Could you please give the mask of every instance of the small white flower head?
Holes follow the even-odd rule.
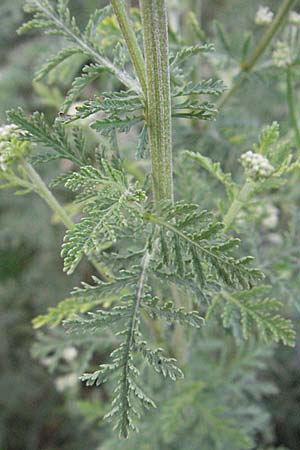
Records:
[[[274,15],[274,14],[270,9],[269,7],[265,6],[259,6],[259,8],[256,13],[255,18],[255,23],[260,26],[264,26],[268,25],[272,22]]]
[[[262,226],[266,229],[267,229],[271,230],[276,228],[278,224],[279,220],[279,209],[271,203],[268,203],[265,208],[264,215],[262,222]]]
[[[4,171],[3,172],[7,170],[7,168],[6,159],[4,154],[0,154],[0,170]]]
[[[272,59],[273,63],[276,67],[283,68],[287,67],[292,64],[292,53],[291,49],[286,42],[280,41],[278,41],[272,54]]]
[[[19,129],[16,125],[12,124],[7,125],[0,126],[0,171],[6,171],[9,165],[15,161],[19,159],[29,152],[30,148],[29,143],[18,138],[26,136],[26,132]]]
[[[0,141],[8,141],[12,139],[13,137],[17,137],[19,133],[18,131],[18,127],[16,125],[12,124],[8,124],[1,127],[0,128]]]
[[[296,26],[300,24],[300,14],[295,11],[291,11],[289,15],[289,20],[290,24],[295,25],[296,25]]]
[[[62,354],[63,359],[64,359],[68,362],[69,362],[73,361],[76,357],[78,353],[75,347],[68,347],[66,348],[65,348]]]
[[[57,377],[55,380],[55,386],[57,390],[57,391],[62,392],[66,390],[70,389],[77,385],[78,381],[78,377],[76,373],[71,373],[69,374]]]
[[[279,210],[273,203],[269,202],[268,203],[264,203],[257,206],[255,212],[259,219],[260,219],[262,227],[266,230],[273,230],[277,227],[279,220],[279,215],[280,211]]]
[[[277,245],[282,244],[283,240],[282,236],[280,234],[272,232],[273,233],[268,233],[267,238],[268,241],[272,244],[273,244]]]
[[[52,366],[51,365],[53,362],[54,361],[52,356],[46,356],[48,357],[44,357],[40,359],[41,364],[46,367]]]
[[[254,180],[262,180],[267,178],[274,172],[274,167],[270,163],[267,158],[260,154],[252,152],[253,151],[249,151],[241,155],[241,162],[243,166],[248,177],[252,178]]]
[[[0,170],[2,171],[6,171],[8,167],[10,158],[10,147],[9,142],[2,140],[0,140]]]
[[[240,210],[236,218],[236,222],[235,223],[240,227],[244,227],[247,222],[247,216],[244,210]]]

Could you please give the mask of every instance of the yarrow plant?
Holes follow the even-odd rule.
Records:
[[[245,252],[239,238],[233,235],[234,223],[239,213],[251,203],[257,194],[285,183],[289,173],[299,168],[299,162],[292,157],[289,144],[281,138],[278,123],[264,127],[257,143],[239,158],[245,171],[241,186],[229,173],[224,173],[220,164],[192,149],[181,151],[179,157],[174,150],[172,124],[184,120],[215,121],[217,110],[213,98],[227,95],[225,83],[215,78],[194,80],[186,66],[192,59],[214,51],[214,45],[203,40],[192,45],[176,40],[170,49],[168,29],[168,12],[165,0],[140,0],[138,10],[130,11],[123,0],[112,0],[110,5],[93,13],[84,29],[80,29],[70,12],[67,1],[29,0],[25,9],[33,18],[21,28],[20,33],[41,29],[63,38],[63,45],[59,53],[48,59],[37,75],[38,80],[44,79],[61,64],[68,65],[75,55],[80,55],[85,62],[82,72],[73,82],[54,124],[50,126],[42,113],[26,114],[20,109],[9,111],[8,117],[12,124],[4,127],[0,133],[1,170],[0,177],[4,187],[19,186],[22,193],[33,191],[41,195],[67,228],[62,248],[65,273],[72,274],[85,256],[96,267],[92,281],[74,289],[70,297],[33,322],[36,328],[46,324],[55,326],[62,322],[72,344],[61,356],[70,363],[77,357],[76,342],[92,342],[81,366],[81,380],[89,386],[108,384],[114,388],[109,391],[111,406],[104,417],[113,423],[120,437],[128,438],[130,431],[137,430],[137,423],[144,410],[157,407],[143,378],[147,366],[170,381],[183,380],[183,346],[199,338],[199,330],[214,320],[243,341],[251,337],[293,346],[295,335],[291,321],[281,314],[281,302],[268,294],[270,288],[262,283],[265,275]],[[221,183],[228,197],[223,211],[207,211],[201,203],[190,202],[178,192],[173,168],[183,161],[189,160]],[[72,193],[74,200],[74,221],[59,203],[35,170],[34,165],[61,159],[69,160],[72,170],[55,177],[50,187],[63,186]],[[70,115],[70,108],[89,85],[104,75],[108,74],[119,88],[112,91],[100,92],[94,97],[79,103]],[[148,173],[141,172],[138,163],[129,169],[117,143],[119,134],[133,131],[139,134],[136,142],[129,141],[138,161],[142,162]],[[92,371],[86,370],[101,337],[105,338],[108,329],[114,335],[108,359]],[[98,146],[89,145],[85,139],[89,132],[81,124],[85,118],[92,118],[89,127],[100,136]],[[265,25],[272,23],[274,13],[261,6],[256,17],[256,24]],[[72,373],[56,380],[57,389],[62,390],[77,384]],[[288,52],[281,47],[272,55],[280,67],[290,63]],[[275,25],[287,14],[292,2],[286,2],[287,6],[280,12]],[[243,65],[249,72],[259,54]]]

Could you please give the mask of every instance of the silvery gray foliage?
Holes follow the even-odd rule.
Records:
[[[259,332],[263,338],[290,345],[294,344],[294,332],[290,321],[279,315],[280,302],[272,298],[264,297],[265,289],[259,285],[264,276],[261,270],[254,268],[252,256],[237,257],[237,249],[241,244],[239,239],[225,235],[223,221],[197,204],[187,202],[183,199],[174,202],[169,198],[156,201],[153,187],[136,180],[124,167],[120,158],[107,159],[104,154],[89,154],[82,132],[75,128],[69,129],[73,122],[98,114],[100,118],[93,119],[89,127],[112,142],[116,133],[126,133],[136,126],[140,131],[137,155],[144,156],[149,145],[147,134],[151,125],[149,118],[149,98],[145,98],[134,70],[127,63],[132,55],[132,48],[119,36],[118,51],[114,50],[115,43],[113,39],[102,48],[97,28],[113,14],[110,6],[93,14],[84,30],[80,30],[69,10],[67,1],[30,0],[26,8],[34,17],[20,29],[21,33],[43,28],[47,33],[64,37],[67,46],[45,64],[37,76],[39,80],[76,53],[87,57],[89,61],[84,67],[81,76],[75,79],[63,105],[61,113],[52,127],[39,112],[27,116],[21,109],[9,112],[9,120],[24,132],[21,142],[33,146],[37,144],[44,148],[37,154],[33,151],[30,161],[34,164],[60,159],[70,160],[77,169],[56,179],[55,184],[61,183],[75,195],[75,204],[80,207],[81,217],[66,233],[62,248],[65,272],[72,274],[83,257],[87,256],[100,270],[99,276],[93,278],[93,283],[84,283],[59,310],[51,311],[51,318],[37,320],[36,325],[63,319],[67,333],[79,339],[101,334],[108,328],[114,332],[116,341],[108,361],[93,372],[86,372],[80,377],[88,385],[101,385],[107,382],[114,384],[111,406],[105,417],[113,422],[120,436],[127,438],[130,431],[138,429],[136,423],[144,409],[157,407],[148,393],[141,374],[141,360],[162,376],[173,381],[184,378],[182,370],[167,343],[164,350],[148,337],[163,326],[159,324],[164,321],[171,332],[179,326],[197,330],[205,325],[205,318],[220,317],[225,328],[241,328],[244,339]],[[196,55],[215,50],[210,43],[181,47],[169,54],[170,113],[173,118],[212,120],[218,110],[211,101],[200,96],[220,96],[226,89],[222,81],[209,78],[198,82],[190,81],[184,64]],[[263,187],[262,181],[281,176],[291,171],[292,162],[287,153],[287,147],[278,145],[278,131],[275,125],[262,133],[259,150],[266,155],[251,159],[252,153],[242,159],[253,184],[253,191]],[[87,86],[104,72],[108,72],[122,84],[122,90],[104,93],[77,106],[75,114],[68,114],[69,107]],[[186,153],[224,184],[234,205],[239,199],[237,195],[239,189],[222,170],[220,165],[202,156],[188,152]],[[267,157],[276,144],[278,148],[277,154],[273,154],[274,166],[266,166]],[[192,300],[178,305],[176,300],[179,290]],[[16,177],[13,166],[8,174],[2,169],[2,178]],[[25,154],[21,154],[15,162],[22,166]],[[165,2],[157,1],[159,7]],[[18,180],[23,180],[21,171]]]

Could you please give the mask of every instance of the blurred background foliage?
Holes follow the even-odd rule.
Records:
[[[298,342],[295,349],[272,348],[252,343],[236,345],[230,335],[213,325],[202,331],[190,352],[186,379],[179,387],[159,386],[159,380],[149,380],[160,397],[165,399],[161,412],[147,416],[139,435],[126,442],[117,442],[100,420],[106,409],[107,392],[82,387],[69,376],[80,371],[81,359],[73,354],[74,348],[61,330],[49,330],[53,340],[50,346],[46,332],[40,333],[37,340],[30,321],[67,296],[71,288],[82,280],[89,280],[93,270],[88,263],[83,264],[76,275],[69,277],[63,274],[59,252],[64,230],[43,202],[33,194],[21,198],[8,191],[0,191],[0,450],[197,450],[231,450],[284,448],[298,450],[300,446],[300,366]],[[225,171],[231,171],[237,180],[240,172],[237,159],[256,139],[261,126],[277,120],[284,136],[294,139],[288,113],[285,72],[268,67],[267,56],[242,87],[224,107],[213,124],[206,126],[178,122],[175,131],[176,152],[183,148],[198,151],[221,163]],[[83,64],[82,59],[76,58],[45,82],[32,82],[35,72],[46,58],[60,48],[60,40],[39,34],[17,37],[16,30],[24,19],[23,0],[1,0],[0,8],[0,122],[5,123],[5,110],[21,105],[26,111],[43,110],[50,121],[57,115],[65,92]],[[272,191],[251,222],[241,219],[237,227],[241,237],[266,273],[277,295],[287,300],[287,313],[299,330],[299,269],[300,253],[299,230],[299,176],[295,176],[283,189]],[[216,51],[211,60],[203,60],[193,69],[198,77],[214,68],[217,75],[228,84],[237,75],[242,43],[249,32],[249,40],[256,42],[263,31],[253,22],[260,1],[236,0],[169,0],[171,23],[175,37],[181,31],[188,42],[193,39],[189,11],[194,11],[210,41],[215,43]],[[221,187],[202,170],[197,171],[197,184],[181,177],[183,170],[195,174],[194,164],[179,156],[175,167],[177,189],[190,200],[199,202],[203,207],[214,208],[223,194]],[[84,23],[95,7],[104,6],[108,2],[96,0],[71,0],[70,7],[80,23]],[[132,134],[120,138],[120,146],[130,164]],[[38,168],[46,181],[57,174],[57,165]],[[106,89],[110,82],[104,77],[85,96]],[[99,358],[111,344],[109,338],[97,350]],[[266,1],[275,12],[282,2],[278,0]],[[224,50],[223,28],[230,45],[230,52]],[[69,201],[64,191],[55,192],[65,202]],[[294,141],[295,153],[300,150]],[[173,395],[177,388],[182,395]],[[53,375],[47,369],[56,368]],[[295,92],[300,84],[295,81]]]

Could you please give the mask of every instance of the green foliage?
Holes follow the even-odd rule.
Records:
[[[139,89],[137,82],[123,68],[123,64],[119,57],[112,60],[101,50],[101,43],[99,40],[98,28],[105,19],[111,15],[111,6],[106,7],[101,10],[95,10],[87,24],[84,31],[81,32],[74,17],[72,17],[68,6],[68,0],[59,2],[55,6],[47,0],[29,0],[27,4],[27,11],[33,14],[33,19],[20,28],[19,33],[24,33],[36,29],[42,29],[48,34],[62,36],[72,45],[63,49],[59,53],[48,59],[48,60],[37,75],[37,79],[41,79],[60,64],[75,54],[79,53],[92,60],[93,64],[84,67],[82,75],[74,80],[72,87],[65,100],[62,109],[66,112],[72,103],[78,96],[86,86],[96,79],[104,71],[108,71],[117,77],[125,86],[138,91]]]
[[[121,91],[119,92],[103,92],[100,97],[95,98],[95,100],[85,102],[81,105],[76,108],[77,113],[74,119],[83,119],[97,113],[102,112],[106,114],[113,118],[115,114],[119,114],[125,111],[128,113],[137,111],[142,109],[143,107],[140,97],[132,91]]]
[[[232,196],[233,192],[236,188],[235,184],[232,182],[232,178],[230,173],[224,173],[219,162],[214,162],[209,158],[204,156],[199,153],[195,153],[190,151],[187,151],[183,154],[197,162],[202,167],[208,171],[211,175],[224,185],[227,192],[230,197]]]
[[[95,80],[107,69],[97,65],[91,64],[92,65],[87,65],[83,67],[82,72],[83,72],[81,76],[75,78],[72,84],[72,87],[68,93],[66,97],[62,106],[62,112],[68,112],[69,108],[73,103],[79,96],[86,86],[87,86]]]
[[[157,297],[151,298],[145,298],[141,306],[146,309],[151,318],[154,319],[158,317],[162,317],[170,325],[177,321],[181,325],[187,325],[192,327],[199,328],[204,324],[204,320],[197,311],[186,312],[183,307],[179,308],[175,308],[172,301],[161,303]]]
[[[116,240],[116,234],[128,226],[128,222],[136,221],[138,226],[140,211],[140,203],[145,197],[143,191],[136,186],[129,186],[123,172],[110,166],[106,161],[102,160],[102,171],[98,170],[91,166],[82,167],[81,171],[70,175],[65,184],[74,191],[82,191],[77,198],[80,202],[85,201],[84,210],[86,214],[76,226],[67,232],[62,249],[62,255],[64,258],[64,269],[69,275],[73,272],[84,254],[92,256],[94,252],[98,253],[102,249],[113,244]]]
[[[148,347],[146,342],[141,339],[140,324],[141,318],[139,308],[144,306],[149,311],[151,316],[166,318],[168,322],[178,321],[179,323],[198,328],[202,323],[202,319],[197,312],[186,313],[183,309],[176,309],[170,304],[158,306],[158,299],[153,299],[149,294],[144,297],[144,292],[149,289],[144,285],[149,255],[146,255],[143,259],[138,281],[133,294],[128,294],[120,300],[125,305],[113,307],[111,311],[99,311],[86,318],[69,319],[65,324],[69,333],[93,333],[104,327],[120,322],[124,322],[125,328],[118,332],[121,342],[117,348],[111,354],[111,363],[101,365],[98,371],[91,373],[87,373],[82,376],[82,380],[89,386],[95,384],[99,386],[117,375],[117,382],[112,403],[112,408],[104,418],[115,421],[115,426],[121,437],[127,437],[130,430],[137,430],[135,419],[140,417],[142,407],[147,409],[156,405],[138,385],[139,371],[134,363],[134,354],[139,353],[149,365],[153,367],[155,371],[174,381],[179,378],[183,378],[183,372],[177,367],[175,358],[168,358],[162,355],[163,349],[159,348],[154,350]]]
[[[181,48],[175,55],[170,57],[171,67],[172,65],[175,67],[181,64],[187,60],[191,61],[190,60],[191,57],[200,54],[198,53],[209,52],[214,51],[215,49],[213,44],[197,44],[192,46]]]
[[[281,177],[295,170],[299,170],[300,166],[299,158],[295,160],[290,148],[290,143],[286,140],[280,138],[280,131],[278,123],[274,122],[272,125],[264,127],[259,138],[259,144],[254,146],[255,151],[262,154],[267,156],[275,169],[273,173],[272,172],[272,177],[276,179]]]
[[[236,324],[236,314],[240,314],[241,326],[241,331],[244,338],[248,339],[251,334],[254,325],[256,326],[264,339],[277,342],[281,340],[286,345],[294,346],[295,336],[295,332],[293,329],[291,321],[280,316],[278,313],[282,306],[281,302],[273,298],[264,297],[266,293],[271,289],[267,286],[253,287],[250,291],[233,292],[235,293],[222,291],[214,298],[207,312],[207,319],[209,319],[215,310],[218,309],[220,301],[226,302],[220,306],[223,310],[222,317],[224,327],[228,328]]]
[[[81,314],[85,313],[89,311],[98,303],[102,303],[102,300],[96,301],[87,299],[86,301],[81,301],[75,297],[71,297],[66,299],[59,303],[56,307],[52,307],[48,308],[47,314],[39,316],[33,319],[33,327],[36,329],[40,328],[46,325],[50,325],[50,328],[55,328],[65,320],[77,314]]]
[[[24,139],[36,144],[41,144],[48,149],[33,156],[31,161],[35,164],[48,162],[62,158],[67,159],[80,166],[89,162],[89,159],[86,153],[84,140],[81,131],[75,128],[72,130],[73,136],[72,141],[66,130],[59,121],[56,121],[52,128],[47,122],[43,114],[38,112],[29,117],[20,109],[17,110],[9,111],[8,116],[11,121],[26,132]]]
[[[202,330],[200,342],[192,341],[190,349],[190,360],[187,377],[159,394],[163,398],[161,414],[151,413],[148,424],[142,424],[141,433],[136,435],[128,442],[119,442],[115,439],[111,439],[103,445],[105,450],[120,449],[125,450],[133,448],[150,449],[171,448],[175,450],[188,450],[196,447],[200,441],[204,450],[209,450],[213,448],[224,450],[230,448],[238,450],[242,448],[249,449],[255,446],[255,429],[258,425],[266,424],[267,416],[254,401],[269,393],[275,393],[274,388],[262,377],[255,375],[255,371],[262,375],[270,355],[270,349],[253,343],[245,347],[231,348],[228,336],[215,334],[216,329],[208,327]],[[223,346],[225,340],[227,347],[227,351]],[[239,426],[237,431],[236,420]]]
[[[220,232],[223,226],[223,224],[212,219],[210,214],[206,211],[200,211],[197,205],[180,202],[174,206],[163,208],[162,215],[150,214],[145,216],[147,219],[161,227],[164,232],[161,247],[161,255],[165,264],[170,267],[174,267],[178,274],[182,277],[191,270],[195,275],[200,286],[204,287],[207,279],[209,279],[212,269],[216,276],[224,283],[232,287],[237,288],[241,287],[248,288],[263,278],[262,272],[256,269],[247,267],[252,260],[251,256],[239,259],[235,259],[230,253],[239,243],[238,239],[225,239]]]
[[[147,156],[149,126],[147,101],[133,73],[131,60],[110,6],[94,11],[82,31],[68,8],[68,1],[30,0],[26,8],[33,18],[21,28],[21,32],[43,29],[46,33],[60,37],[61,49],[43,65],[37,75],[37,80],[49,80],[49,75],[71,65],[75,54],[81,58],[82,69],[76,74],[53,126],[42,112],[28,115],[20,109],[9,111],[8,118],[24,132],[11,144],[9,167],[2,163],[0,175],[4,187],[21,187],[22,194],[35,189],[25,169],[26,164],[68,160],[73,164],[64,169],[65,161],[58,161],[63,172],[51,185],[56,188],[62,185],[71,191],[68,197],[76,223],[67,230],[62,247],[65,273],[72,274],[77,268],[85,282],[56,307],[50,306],[47,313],[36,318],[33,323],[36,329],[46,325],[52,328],[50,335],[40,334],[32,352],[40,360],[50,359],[49,368],[66,373],[64,350],[74,344],[81,354],[72,369],[89,386],[101,386],[99,391],[90,390],[87,395],[100,395],[105,405],[98,414],[111,421],[120,436],[127,438],[131,430],[137,430],[137,423],[145,408],[150,410],[145,422],[141,422],[142,437],[133,436],[128,444],[100,436],[102,448],[125,448],[189,450],[200,445],[202,450],[235,450],[255,448],[254,436],[266,426],[267,418],[259,404],[264,396],[274,392],[264,377],[257,378],[256,373],[267,366],[261,361],[270,356],[270,351],[260,345],[260,338],[293,346],[296,337],[291,321],[280,315],[281,304],[259,284],[265,275],[252,265],[253,258],[245,255],[254,254],[270,279],[272,271],[262,259],[266,244],[257,249],[248,237],[237,238],[226,233],[237,218],[242,207],[248,207],[252,198],[269,188],[284,212],[282,193],[278,189],[291,171],[299,168],[298,158],[292,156],[289,140],[280,138],[278,123],[264,128],[254,150],[269,160],[273,170],[269,177],[247,180],[250,187],[243,198],[238,182],[238,154],[257,130],[257,121],[241,115],[236,119],[234,112],[218,123],[199,127],[180,119],[213,120],[218,109],[207,97],[222,95],[226,89],[217,72],[239,58],[222,25],[217,25],[219,38],[227,54],[214,53],[214,45],[205,43],[205,34],[193,15],[186,16],[199,43],[190,43],[190,36],[171,34],[170,74],[172,105],[172,117],[176,119],[174,153],[176,202],[153,203],[153,191],[147,180],[150,165],[148,160],[134,161]],[[227,214],[225,201],[215,212],[215,199],[219,200],[219,191],[213,191],[206,171],[225,187],[230,202]],[[96,278],[80,262],[85,254],[97,267],[105,268]],[[239,342],[239,349],[232,343],[230,334],[213,325],[215,315]],[[212,78],[196,81],[199,57],[205,74],[213,72]],[[252,37],[248,34],[241,40],[243,59],[248,54]],[[113,85],[113,92],[106,92],[107,73],[113,75],[121,85]],[[141,27],[139,13],[132,11],[139,46]],[[74,113],[68,114],[75,101],[87,93],[90,98],[77,105]],[[191,161],[204,169],[184,173]],[[186,146],[202,152],[184,151],[186,158],[176,157]],[[67,334],[56,328],[63,321]],[[295,268],[286,263],[285,270],[291,273]],[[119,139],[119,133],[130,133],[129,137]],[[247,236],[255,235],[248,223]],[[166,379],[163,385],[155,374],[161,375]],[[86,414],[96,420],[92,408]],[[160,409],[154,414],[151,410],[157,404]],[[276,283],[282,287],[282,280],[276,276]],[[253,199],[263,205],[265,198]],[[97,91],[92,88],[97,79]],[[96,364],[96,371],[89,371]]]
[[[208,80],[201,81],[196,84],[190,82],[182,86],[177,87],[174,91],[174,96],[177,97],[189,95],[219,95],[223,93],[225,89],[224,83],[220,80],[206,79]]]
[[[142,121],[144,116],[137,116],[129,117],[115,117],[111,119],[98,120],[93,123],[92,128],[105,136],[109,136],[112,132],[116,131],[124,132],[128,132],[132,126]]]

